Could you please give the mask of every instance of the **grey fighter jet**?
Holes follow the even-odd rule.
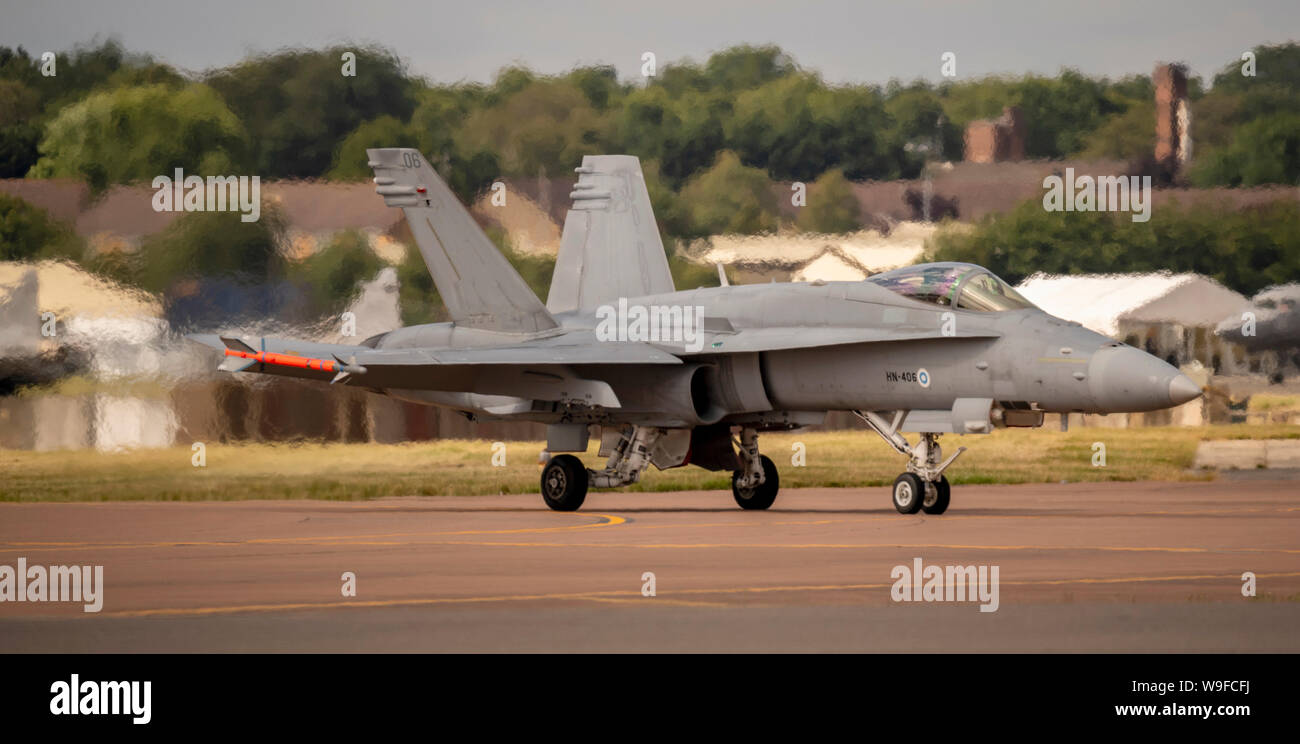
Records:
[[[368,150],[378,192],[389,206],[401,207],[452,321],[397,329],[351,346],[272,338],[192,337],[225,353],[221,369],[296,376],[357,386],[400,399],[455,409],[476,420],[511,419],[546,423],[550,457],[541,474],[542,497],[550,509],[579,509],[589,488],[613,488],[635,483],[650,463],[663,470],[688,464],[732,473],[733,498],[743,509],[767,509],[778,495],[779,475],[771,459],[760,453],[759,434],[820,423],[829,410],[851,410],[905,459],[906,467],[890,491],[898,512],[942,514],[951,495],[945,471],[965,448],[945,457],[938,443],[941,434],[982,434],[1000,427],[1040,427],[1045,412],[1144,412],[1179,405],[1202,394],[1196,383],[1156,357],[1040,311],[999,278],[975,264],[943,263],[907,267],[858,281],[739,285],[676,291],[636,157],[586,156],[580,168],[546,305],[537,298],[417,150],[395,148]],[[589,469],[573,454],[587,451],[591,424],[600,426],[603,469]]]
[[[1217,334],[1229,341],[1240,344],[1248,351],[1254,353],[1270,351],[1277,354],[1279,365],[1271,377],[1274,382],[1281,383],[1283,378],[1282,368],[1288,359],[1296,366],[1300,368],[1300,282],[1268,288],[1256,295],[1252,301],[1252,308],[1247,312],[1224,319],[1216,329]]]

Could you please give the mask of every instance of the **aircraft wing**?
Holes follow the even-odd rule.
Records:
[[[448,349],[419,349],[368,350],[357,355],[357,362],[368,367],[401,366],[492,365],[567,365],[590,364],[682,364],[681,360],[673,354],[643,343],[598,343],[587,345],[549,345]]]
[[[249,371],[363,386],[373,388],[430,389],[434,390],[510,396],[618,407],[620,401],[606,382],[580,377],[569,368],[573,365],[643,364],[681,365],[679,357],[644,343],[605,343],[574,345],[536,345],[451,349],[422,348],[384,349],[273,338],[242,338],[212,335],[191,335],[192,340],[222,350],[226,358],[218,368],[230,372]]]
[[[996,338],[1002,334],[992,331],[958,331],[950,336],[942,334],[938,328],[928,329],[901,327],[891,328],[824,327],[765,327],[713,333],[705,331],[703,347],[697,351],[683,345],[658,343],[658,346],[678,356],[683,356],[771,351],[866,343],[898,342],[903,341]]]

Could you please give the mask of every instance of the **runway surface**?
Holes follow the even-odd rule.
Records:
[[[1300,482],[1254,480],[1185,483],[1122,483],[955,487],[949,514],[905,516],[894,513],[885,488],[785,490],[768,512],[744,512],[723,492],[636,493],[593,492],[579,513],[551,513],[537,495],[393,499],[370,502],[280,501],[177,503],[0,504],[0,565],[103,565],[105,586],[102,612],[87,615],[80,603],[0,602],[0,652],[103,651],[1052,651],[1300,651]],[[979,601],[895,602],[896,566],[914,567],[916,558],[925,566],[998,567],[997,611],[981,613]],[[1254,572],[1257,597],[1242,597],[1243,572]],[[356,576],[356,597],[342,595],[345,571]],[[654,596],[644,596],[649,572],[654,574]]]

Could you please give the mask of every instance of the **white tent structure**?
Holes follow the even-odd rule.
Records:
[[[1090,329],[1153,353],[1177,365],[1196,360],[1208,367],[1227,373],[1243,371],[1248,362],[1242,352],[1219,339],[1214,333],[1215,327],[1224,319],[1249,309],[1250,301],[1244,296],[1205,276],[1189,273],[1138,274],[1051,276],[1039,274],[1029,277],[1016,289],[1049,314],[1077,322]]]

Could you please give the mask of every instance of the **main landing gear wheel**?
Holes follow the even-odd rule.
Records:
[[[934,489],[933,495],[930,493],[930,489],[926,488],[926,495],[922,502],[922,510],[927,514],[936,515],[944,513],[950,504],[950,486],[945,476],[940,476],[939,481],[933,483]]]
[[[764,475],[764,482],[748,488],[741,488],[738,484],[744,473],[739,470],[733,473],[732,485],[733,495],[736,502],[742,509],[751,510],[763,510],[768,508],[773,504],[779,489],[779,478],[777,469],[773,462],[765,455],[759,455]]]
[[[920,477],[912,473],[902,473],[894,482],[892,493],[892,500],[897,512],[904,514],[914,514],[921,509],[926,490],[923,482]]]
[[[541,476],[541,492],[547,507],[557,511],[575,511],[583,504],[588,488],[588,471],[577,457],[565,453],[551,458],[543,469]]]

